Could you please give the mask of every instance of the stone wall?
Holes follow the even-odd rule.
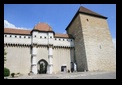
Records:
[[[13,73],[19,73],[20,72],[22,74],[28,74],[30,72],[31,66],[31,58],[30,47],[16,46],[5,46],[5,49],[7,53],[6,57],[7,61],[5,62],[4,67],[5,67],[9,68],[11,73],[15,72]]]
[[[78,67],[78,71],[82,71],[87,70],[85,71],[90,70],[88,71],[100,70],[111,71],[116,70],[116,54],[112,40],[110,32],[108,27],[107,20],[105,19],[96,17],[83,14],[78,14],[69,27],[67,31],[67,33],[73,35],[74,39],[75,52],[75,56]]]
[[[88,65],[88,69],[91,70],[109,70],[107,71],[115,70],[116,64],[115,65],[116,61],[116,55],[114,47],[111,36],[107,22],[107,20],[102,18],[95,17],[82,14],[80,14],[80,18],[82,26],[82,31],[84,40],[87,59]]]
[[[69,27],[67,31],[67,33],[72,35],[75,39],[74,40],[75,53],[75,57],[77,65],[77,70],[80,71],[88,70],[87,67],[87,62],[85,50],[84,43],[83,35],[81,25],[80,18],[79,14],[74,20],[70,26]]]
[[[40,62],[41,59],[45,59],[48,63],[48,47],[46,46],[41,46],[37,48],[37,64],[39,60]]]
[[[61,71],[61,66],[66,65],[67,67],[67,71],[69,69],[70,71],[70,65],[71,59],[70,55],[71,57],[70,48],[54,48],[53,51],[53,67],[54,73],[60,73]]]

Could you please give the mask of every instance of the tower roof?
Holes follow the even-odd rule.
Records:
[[[77,16],[79,13],[88,15],[101,18],[106,19],[108,18],[106,17],[101,15],[86,8],[82,6],[78,9],[78,10],[73,18],[65,30],[67,30],[69,26],[70,26],[73,21]]]
[[[52,29],[48,24],[44,23],[37,23],[39,24],[35,25],[33,30],[44,31],[54,31]]]
[[[95,16],[103,18],[108,18],[106,17],[101,15],[88,9],[82,6],[81,6],[78,11],[79,13],[83,13],[89,15]]]

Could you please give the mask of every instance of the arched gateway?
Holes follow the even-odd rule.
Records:
[[[37,70],[38,74],[43,74],[47,73],[47,69],[48,63],[46,60],[42,59],[38,61],[37,66]]]

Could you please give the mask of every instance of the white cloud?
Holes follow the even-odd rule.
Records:
[[[16,28],[16,26],[10,23],[6,20],[4,20],[4,28]]]
[[[22,29],[33,29],[31,28],[19,27],[17,27],[13,24],[9,22],[6,20],[4,20],[4,28],[9,28]]]
[[[116,48],[116,38],[113,38],[112,40],[114,44],[115,50]]]

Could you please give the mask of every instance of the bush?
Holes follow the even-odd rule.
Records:
[[[15,73],[11,73],[11,76],[14,77]]]
[[[8,68],[4,68],[4,77],[6,77],[10,75],[10,70]]]
[[[18,71],[17,75],[21,74],[19,73]]]

